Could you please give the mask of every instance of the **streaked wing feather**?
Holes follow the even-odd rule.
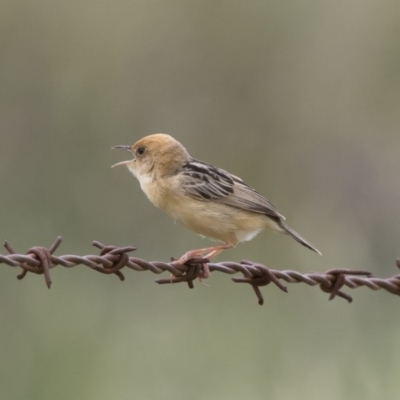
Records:
[[[239,178],[223,170],[203,162],[192,159],[185,164],[179,172],[185,176],[183,183],[183,189],[187,195],[200,200],[209,201],[213,200],[230,206],[245,210],[267,215],[281,219],[285,219],[271,203],[253,189],[247,185]]]
[[[183,166],[179,173],[185,176],[183,182],[183,187],[186,193],[192,197],[202,200],[216,200],[228,196],[233,193],[234,182],[232,177],[226,172],[205,163],[192,159]]]
[[[278,211],[275,206],[253,189],[245,184],[243,183],[235,183],[234,192],[233,194],[221,200],[224,204],[226,204],[243,209],[250,211],[284,219],[284,218]]]

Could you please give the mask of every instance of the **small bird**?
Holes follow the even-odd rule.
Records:
[[[152,203],[191,230],[203,236],[222,242],[224,244],[188,251],[174,263],[182,265],[191,259],[203,256],[209,261],[224,250],[234,247],[240,242],[250,240],[265,228],[289,235],[304,246],[320,254],[319,250],[303,238],[285,223],[285,219],[271,203],[242,180],[226,171],[191,157],[183,145],[168,134],[157,133],[144,137],[131,146],[119,145],[112,148],[128,149],[133,155],[133,159],[117,163],[111,167],[126,165],[131,173],[139,180],[141,188]],[[202,278],[208,278],[209,272],[205,266]]]

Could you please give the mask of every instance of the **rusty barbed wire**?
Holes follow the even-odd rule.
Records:
[[[0,263],[21,268],[22,272],[16,278],[23,279],[28,273],[43,274],[47,287],[51,286],[50,270],[58,265],[68,268],[84,265],[103,274],[115,274],[122,282],[125,278],[121,270],[127,268],[137,271],[149,271],[155,274],[166,272],[171,274],[170,278],[155,280],[159,284],[169,284],[186,282],[190,288],[194,287],[193,281],[202,276],[204,264],[208,263],[210,272],[218,271],[230,275],[241,273],[244,277],[233,277],[232,281],[236,283],[248,283],[253,289],[261,306],[264,302],[260,287],[272,283],[284,292],[289,291],[282,281],[289,283],[304,283],[310,286],[318,286],[322,291],[330,294],[329,301],[339,296],[352,303],[352,297],[340,290],[344,287],[352,289],[364,286],[374,290],[382,289],[392,294],[400,295],[400,274],[387,278],[374,277],[371,272],[363,270],[339,269],[331,269],[322,273],[313,272],[304,274],[291,270],[273,270],[262,264],[244,260],[239,263],[230,261],[215,263],[211,263],[205,258],[190,259],[185,265],[175,265],[172,258],[170,263],[160,262],[151,262],[134,257],[127,254],[137,249],[131,246],[123,247],[105,245],[94,240],[92,244],[100,250],[100,254],[83,256],[73,255],[53,255],[63,240],[58,236],[54,243],[48,248],[40,246],[35,246],[29,249],[26,254],[17,254],[9,243],[5,241],[4,246],[9,254],[0,256]],[[400,270],[400,258],[395,263]]]

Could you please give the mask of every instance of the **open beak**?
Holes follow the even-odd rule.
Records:
[[[127,145],[118,145],[111,148],[112,149],[117,149],[119,148],[124,149],[130,151],[131,151],[131,146]]]
[[[127,161],[123,161],[115,164],[111,166],[111,168],[118,167],[116,166],[126,165],[130,164],[133,160],[125,160]]]
[[[131,146],[127,145],[118,145],[111,148],[114,149],[120,149],[118,148],[124,149],[131,152]],[[110,167],[113,168],[117,166],[126,165],[130,164],[134,159],[133,160],[129,160],[120,162],[115,164]]]

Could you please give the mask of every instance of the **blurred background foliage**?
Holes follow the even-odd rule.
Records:
[[[109,150],[112,145],[133,143],[141,137],[154,132],[169,132],[186,146],[193,156],[238,174],[275,204],[293,227],[324,252],[321,258],[286,237],[267,232],[218,258],[231,260],[252,259],[278,269],[321,271],[336,267],[367,269],[380,276],[395,275],[394,259],[399,256],[400,150],[400,9],[397,1],[196,1],[180,0],[96,1],[2,0],[0,18],[0,178],[1,184],[0,235],[21,252],[34,245],[49,245],[59,233],[65,238],[58,254],[92,254],[91,239],[109,244],[138,246],[137,256],[150,260],[165,260],[208,242],[178,226],[149,203],[126,169],[112,170],[109,166],[126,158],[126,154]],[[360,289],[351,293],[356,301],[350,305],[340,299],[331,302],[318,289],[291,284],[288,296],[272,287],[264,288],[265,306],[259,307],[250,288],[232,284],[228,276],[213,273],[208,288],[197,284],[193,291],[182,285],[158,287],[153,274],[128,272],[126,282],[79,267],[69,271],[59,267],[52,271],[53,288],[47,291],[42,277],[30,275],[20,283],[15,270],[2,265],[0,285],[0,391],[2,399],[328,399],[398,399],[400,358],[398,299],[386,293]]]

